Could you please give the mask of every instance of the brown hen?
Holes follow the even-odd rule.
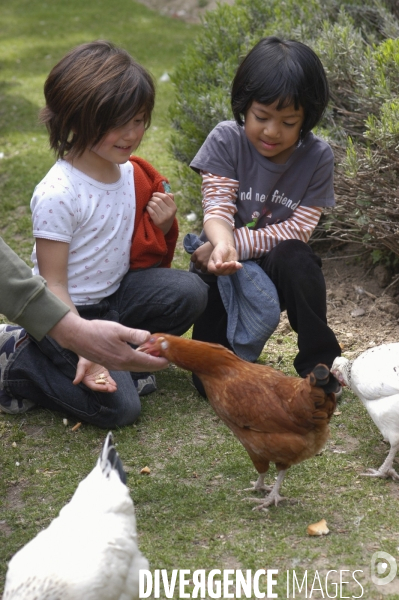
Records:
[[[329,436],[329,422],[336,406],[335,392],[340,386],[325,365],[317,365],[305,379],[288,376],[271,367],[244,361],[222,346],[163,334],[153,334],[149,340],[139,348],[146,353],[164,357],[179,367],[195,373],[202,382],[210,403],[219,417],[231,430],[246,449],[259,475],[258,479],[251,490],[271,492],[265,499],[255,501],[260,503],[259,509],[278,503],[282,498],[279,493],[282,482],[288,468],[313,456],[321,450]],[[266,487],[263,482],[271,461],[275,463],[278,471],[278,476],[274,486]]]

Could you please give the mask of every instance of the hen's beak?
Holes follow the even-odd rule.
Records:
[[[344,382],[340,372],[338,370],[332,369],[330,371],[333,376],[337,379],[339,383],[342,387],[346,387],[346,383]]]
[[[155,350],[153,347],[153,342],[151,342],[151,339],[150,337],[150,340],[149,340],[146,342],[137,347],[137,351],[149,354],[151,354],[151,350]]]
[[[150,339],[146,342],[140,345],[137,349],[137,351],[143,352],[157,357],[161,356],[161,354],[159,349],[159,345],[163,340],[164,342],[164,338],[158,337],[150,337]]]

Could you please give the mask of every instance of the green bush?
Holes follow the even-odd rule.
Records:
[[[322,224],[330,233],[349,241],[357,241],[377,248],[383,244],[399,254],[391,237],[397,238],[395,222],[396,216],[392,216],[391,203],[396,205],[396,189],[397,167],[393,151],[399,143],[398,133],[397,102],[391,99],[399,95],[399,22],[394,11],[395,5],[384,5],[376,0],[355,1],[343,3],[332,0],[267,0],[237,0],[233,6],[221,5],[213,12],[207,13],[201,34],[187,50],[173,77],[177,97],[170,111],[174,132],[171,142],[172,151],[179,164],[179,173],[183,195],[182,209],[201,213],[200,178],[189,169],[188,165],[212,128],[222,120],[232,118],[229,97],[231,82],[240,60],[261,37],[273,35],[299,40],[311,46],[319,55],[326,70],[331,90],[331,99],[327,112],[316,132],[331,142],[336,158],[335,188],[337,197],[337,207]],[[375,209],[376,181],[382,187],[377,196],[386,199],[385,210]],[[389,228],[390,236],[389,246],[376,224],[382,218],[384,232]]]
[[[370,114],[366,121],[366,130],[362,140],[356,142],[350,138],[345,149],[335,148],[336,155],[341,158],[336,174],[337,206],[327,223],[331,234],[343,240],[353,241],[377,249],[382,248],[399,255],[399,218],[398,161],[397,152],[399,144],[399,96],[383,103],[378,115]]]
[[[364,98],[363,118],[361,131],[355,136],[355,129],[347,125],[346,130],[348,138],[344,146],[335,145],[334,149],[337,161],[335,184],[337,206],[326,223],[331,234],[342,239],[356,242],[375,249],[385,249],[399,255],[399,219],[398,166],[397,151],[399,144],[399,39],[388,39],[371,48],[367,48],[366,57],[359,80],[357,92],[359,97],[367,92]],[[361,112],[360,106],[356,114]]]

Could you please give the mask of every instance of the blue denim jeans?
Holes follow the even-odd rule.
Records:
[[[330,367],[334,359],[342,353],[334,333],[327,324],[326,286],[321,267],[321,260],[306,243],[298,240],[286,240],[281,242],[263,257],[259,262],[260,266],[270,278],[277,290],[281,311],[286,310],[291,327],[298,335],[298,353],[294,361],[294,366],[299,375],[304,377],[319,363],[324,363]],[[209,296],[208,305],[194,325],[193,332],[193,339],[221,344],[232,349],[227,339],[227,315],[219,291],[216,278],[206,275],[201,277],[209,284]]]
[[[136,421],[140,413],[140,401],[130,373],[118,371],[110,372],[119,387],[115,393],[99,393],[91,391],[83,384],[73,385],[78,358],[74,353],[61,347],[48,336],[39,342],[31,337],[21,345],[8,363],[4,373],[4,388],[9,395],[19,399],[26,398],[45,408],[65,411],[78,419],[106,429],[130,424]],[[138,271],[129,271],[124,277],[118,290],[97,304],[77,307],[81,316],[88,319],[107,319],[135,328],[180,335],[186,332],[206,307],[207,299],[207,286],[194,274],[173,269],[154,268]]]

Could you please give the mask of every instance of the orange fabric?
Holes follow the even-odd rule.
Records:
[[[130,269],[140,269],[154,267],[170,267],[173,257],[178,235],[178,223],[176,217],[170,230],[165,236],[159,228],[155,226],[146,210],[147,204],[154,192],[164,192],[162,181],[169,181],[164,177],[148,162],[138,156],[131,156],[129,160],[132,164],[134,169],[134,179],[136,199],[136,211],[134,229],[130,254]]]

